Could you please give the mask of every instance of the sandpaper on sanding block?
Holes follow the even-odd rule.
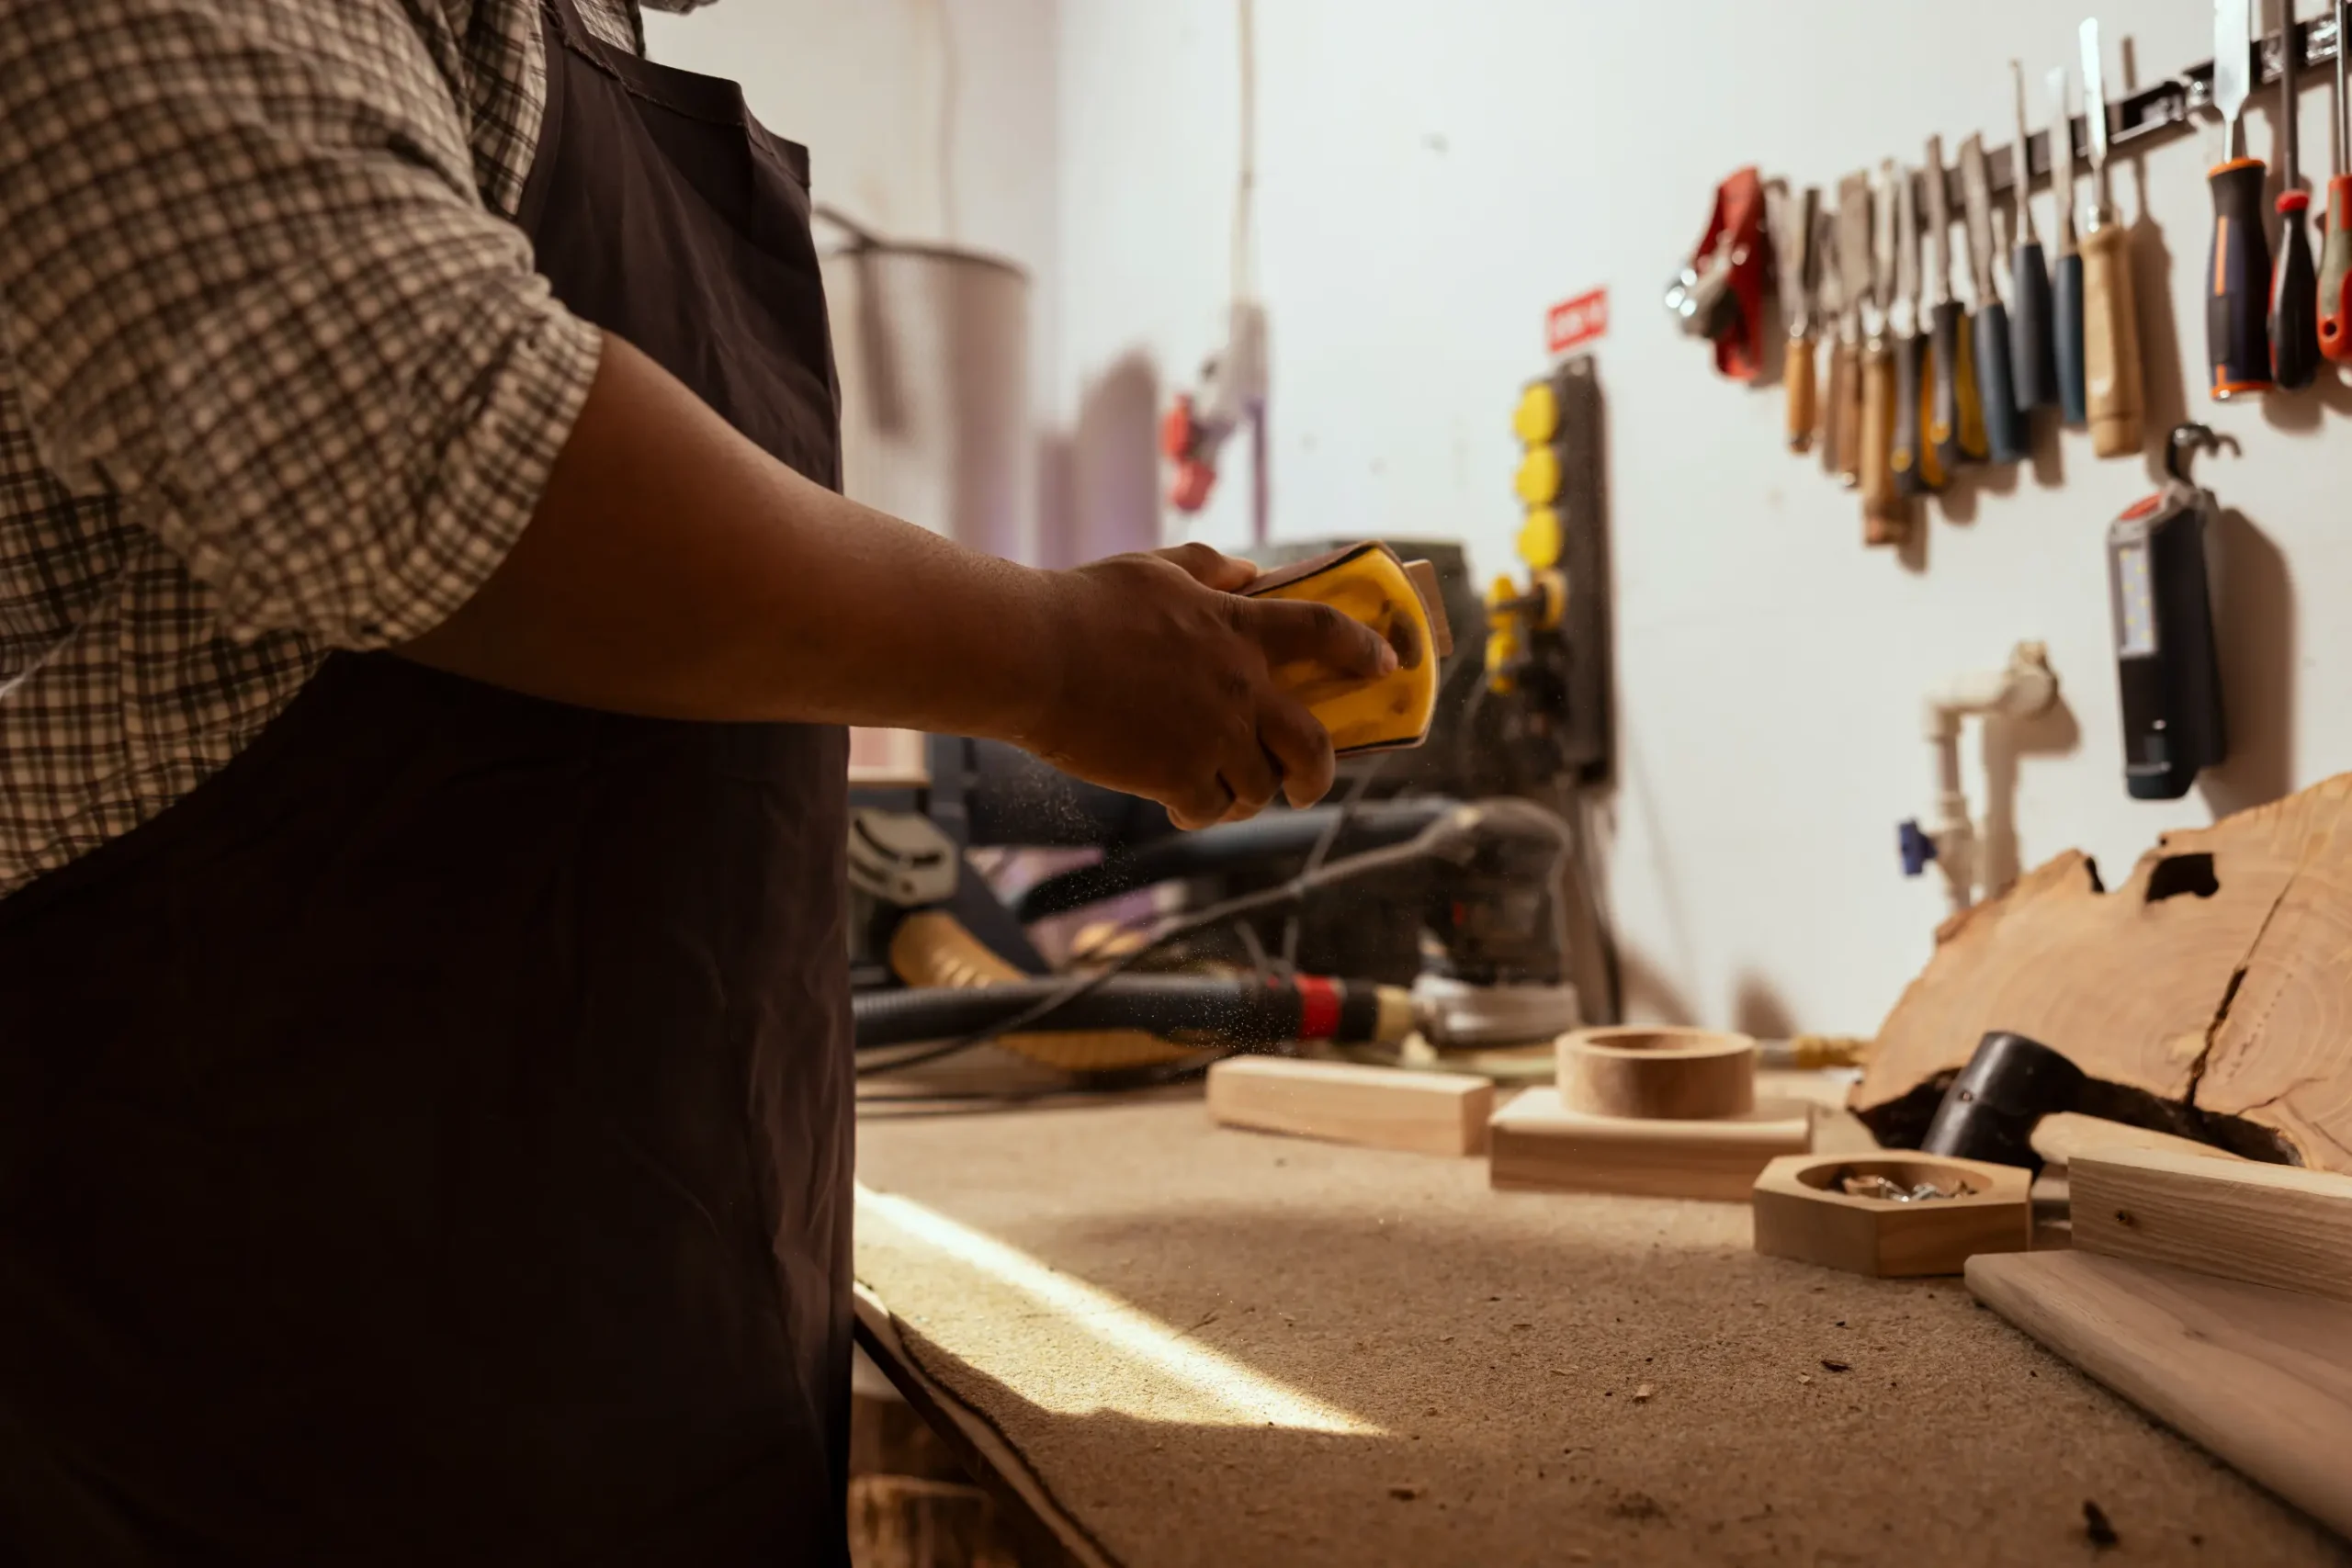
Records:
[[[1404,562],[1385,545],[1374,540],[1264,573],[1240,592],[1246,596],[1305,600],[1326,604],[1379,633],[1396,653],[1397,670],[1371,682],[1340,680],[1310,663],[1283,664],[1272,671],[1278,683],[1303,701],[1330,734],[1335,753],[1343,756],[1418,746],[1425,739],[1434,715],[1441,664],[1452,652],[1452,638],[1433,567],[1427,561]]]

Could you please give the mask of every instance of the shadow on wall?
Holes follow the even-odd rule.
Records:
[[[2234,508],[2220,512],[2211,549],[2217,561],[2214,597],[2230,754],[2227,762],[2200,774],[2199,790],[2217,818],[2285,796],[2293,787],[2294,691],[2297,671],[2295,596],[2287,561],[2279,547]]]
[[[1043,437],[1038,464],[1039,561],[1046,567],[1068,567],[1120,552],[1155,548],[1160,544],[1159,460],[1156,438],[1160,387],[1157,367],[1142,351],[1129,351],[1086,388],[1074,429]]]
[[[2081,738],[2080,726],[2062,693],[2044,712],[2027,718],[1994,721],[1983,725],[1982,760],[1987,796],[1982,820],[1982,896],[1988,899],[2007,891],[2023,870],[2024,852],[2018,832],[2017,804],[2021,758],[2030,755],[2069,756],[2078,749]]]
[[[1758,1040],[1787,1039],[1798,1032],[1785,1001],[1769,981],[1760,976],[1749,972],[1741,974],[1735,998],[1732,1028]]]

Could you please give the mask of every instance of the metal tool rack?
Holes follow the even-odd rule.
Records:
[[[2109,103],[2110,157],[2169,136],[2190,125],[2196,111],[2211,107],[2213,63],[2208,61]],[[2332,5],[2327,15],[2296,24],[2293,30],[2300,55],[2298,91],[2306,84],[2327,85],[2329,77],[2309,68],[2335,61],[2341,47]],[[2256,56],[2256,85],[2278,83],[2282,73],[2282,35],[2273,32],[2249,42]],[[2014,148],[2003,145],[1987,155],[1991,194],[1996,199],[2014,191]],[[2036,184],[2046,184],[2052,172],[2050,131],[2032,132],[2027,143],[2030,179]],[[2079,167],[2087,170],[2087,125],[2079,114],[2068,121],[2073,157]],[[1956,212],[1965,204],[1958,168],[1943,170],[1950,206]]]

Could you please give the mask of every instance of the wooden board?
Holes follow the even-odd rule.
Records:
[[[1113,1568],[1113,1562],[1085,1529],[1068,1515],[997,1428],[930,1376],[908,1351],[888,1306],[862,1283],[854,1288],[857,1342],[915,1408],[919,1411],[1001,1506],[1001,1521],[1017,1544],[1024,1568]]]
[[[2245,1159],[2241,1155],[2175,1134],[2074,1112],[2059,1112],[2043,1117],[2030,1134],[2030,1145],[2049,1165],[2062,1171],[2075,1157],[2119,1149],[2166,1149],[2234,1161]]]
[[[2065,1054],[2131,1109],[2170,1109],[2189,1127],[2257,1151],[2285,1153],[2312,1167],[2352,1172],[2352,773],[2205,828],[2165,834],[2113,891],[2101,893],[2088,857],[2069,851],[2025,876],[2010,893],[1953,918],[1939,931],[1937,952],[1881,1026],[1875,1055],[1849,1103],[1889,1143],[1915,1143],[1947,1077],[1965,1063],[1982,1034],[1997,1028],[2022,1032]]]
[[[1456,1074],[1424,1072],[1345,1063],[1252,1056],[1231,1058],[1216,1064],[1207,1074],[1206,1103],[1214,1120],[1227,1125],[1364,1145],[1450,1156],[1476,1155],[1485,1147],[1487,1122],[1493,1105],[1494,1087],[1486,1079]]]
[[[1881,1278],[1959,1275],[1968,1258],[1981,1252],[2027,1250],[2033,1232],[2029,1175],[2023,1168],[1977,1161],[1911,1155],[1871,1157],[1801,1155],[1776,1158],[1757,1177],[1751,1193],[1756,1251]],[[1971,1189],[1951,1198],[1905,1202],[1853,1195],[1844,1191],[1837,1179],[1848,1172],[1883,1175],[1908,1186],[1929,1180],[1949,1190],[1958,1184]]]
[[[2068,1167],[2075,1244],[2079,1249],[2166,1265],[2352,1302],[2352,1177],[2157,1150],[2117,1150],[2081,1156]],[[2347,1457],[2347,1484],[2352,1486],[2352,1457]]]
[[[2352,1306],[2324,1298],[2079,1251],[1979,1255],[1966,1265],[1967,1285],[1979,1299],[2094,1378],[2341,1533],[2352,1533]]]
[[[1809,1150],[1812,1108],[1795,1100],[1761,1100],[1745,1116],[1688,1121],[1589,1116],[1566,1109],[1553,1087],[1530,1089],[1494,1113],[1488,1131],[1490,1183],[1497,1188],[1602,1191],[1745,1201],[1758,1173],[1775,1157]]]

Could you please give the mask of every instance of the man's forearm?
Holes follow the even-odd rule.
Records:
[[[848,722],[1019,739],[1058,680],[1048,635],[1052,576],[975,553],[826,491],[761,452],[644,355],[607,334],[593,390],[556,465],[531,524],[487,584],[450,619],[401,650],[420,661],[539,696],[637,714],[696,719]]]

